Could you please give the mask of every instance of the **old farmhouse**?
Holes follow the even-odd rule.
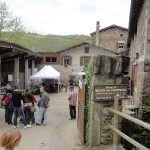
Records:
[[[91,35],[93,39],[93,43],[99,46],[113,51],[118,52],[118,53],[126,50],[127,48],[127,43],[128,29],[117,25],[114,25],[114,24],[104,28],[100,29],[100,24],[101,23],[97,22],[96,29],[96,31],[91,33]]]
[[[111,56],[111,55],[116,53],[114,52],[109,50],[95,45],[90,43],[83,42],[73,46],[66,49],[61,50],[57,52],[60,56],[60,64],[61,80],[67,82],[69,78],[70,73],[73,72],[80,72],[85,71],[88,64],[89,60],[92,56],[99,55],[104,55]],[[78,81],[78,78],[76,78],[76,81]]]

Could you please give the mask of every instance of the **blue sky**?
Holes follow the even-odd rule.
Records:
[[[95,31],[96,29],[96,21],[100,21],[101,28],[107,27],[108,26],[114,24],[128,28],[129,15],[130,5],[131,0],[1,0],[5,2],[7,2],[6,3],[13,15],[20,17],[22,21],[30,32],[35,32],[41,34],[53,34],[60,35],[81,34],[90,35],[90,33]]]

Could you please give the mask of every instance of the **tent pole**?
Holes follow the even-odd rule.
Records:
[[[58,94],[60,91],[60,87],[59,89],[60,83],[60,79],[58,79]]]

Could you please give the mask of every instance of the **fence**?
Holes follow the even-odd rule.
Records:
[[[119,111],[119,96],[115,96],[114,103],[114,109],[109,109],[110,112],[114,113],[114,126],[110,125],[108,126],[114,131],[113,140],[113,150],[118,150],[118,135],[119,135],[123,138],[127,140],[128,142],[132,144],[137,148],[141,150],[149,150],[149,149],[139,143],[128,136],[119,130],[118,129],[118,120],[119,116],[120,116],[130,121],[134,122],[134,123],[139,125],[149,130],[150,130],[150,124],[144,122],[140,120],[130,116],[126,114]]]

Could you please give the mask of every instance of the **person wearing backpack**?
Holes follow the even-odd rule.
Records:
[[[12,96],[13,90],[9,89],[8,91],[7,89],[5,96],[4,94],[3,100],[5,103],[5,122],[9,123],[7,124],[12,124],[12,117],[14,109],[13,106],[12,100]]]

